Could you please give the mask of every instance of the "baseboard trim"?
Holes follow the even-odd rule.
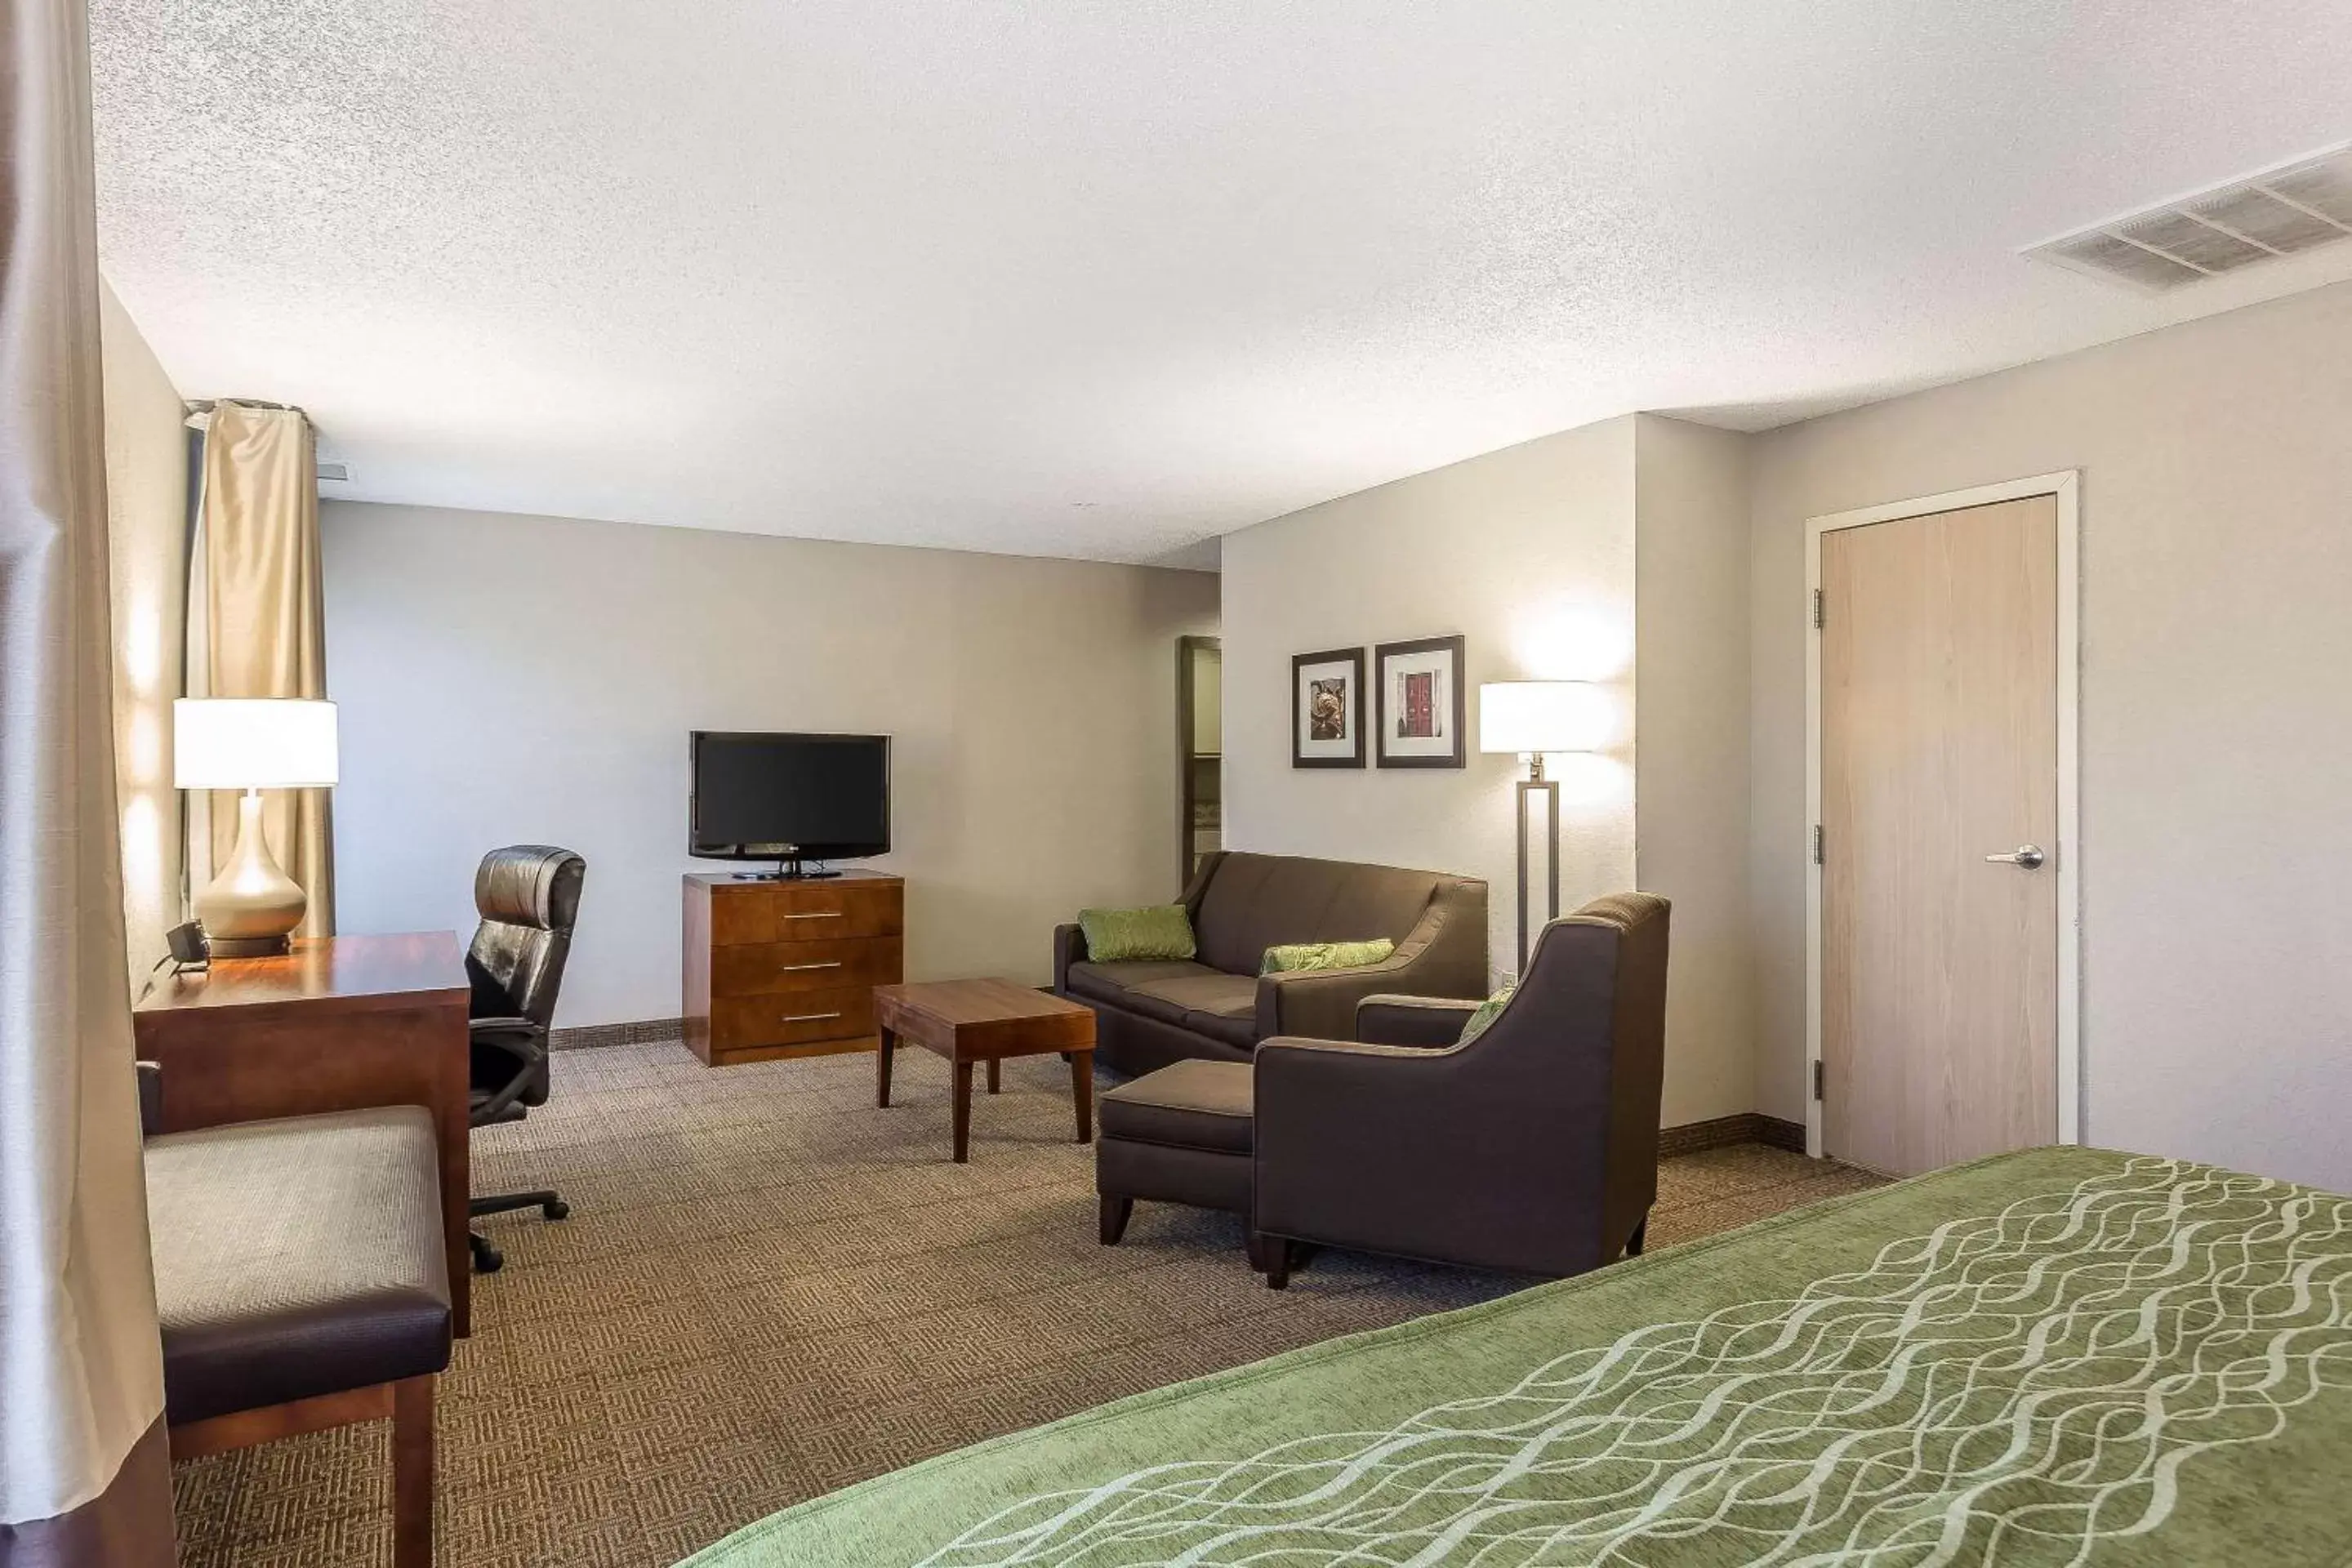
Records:
[[[1806,1149],[1804,1126],[1760,1113],[1749,1112],[1661,1129],[1659,1150],[1661,1157],[1682,1155],[1739,1143],[1757,1142],[1801,1153]]]
[[[551,1031],[548,1043],[551,1050],[577,1049],[684,1040],[684,1019],[666,1018],[561,1028]]]

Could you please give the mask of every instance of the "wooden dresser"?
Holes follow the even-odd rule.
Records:
[[[687,1043],[709,1065],[873,1049],[877,1043],[872,988],[903,979],[904,880],[895,876],[850,869],[825,880],[740,881],[726,874],[687,874],[683,879],[683,1010]]]

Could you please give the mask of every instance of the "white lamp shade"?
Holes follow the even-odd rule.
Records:
[[[339,778],[337,709],[327,700],[251,699],[183,699],[173,701],[174,784],[180,789],[235,789],[333,786]]]
[[[1480,750],[1486,752],[1533,753],[1587,752],[1601,750],[1612,741],[1614,726],[1614,707],[1606,690],[1591,682],[1528,680],[1481,684],[1480,690]]]

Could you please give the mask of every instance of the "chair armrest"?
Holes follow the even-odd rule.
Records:
[[[1492,1128],[1475,1120],[1461,1120],[1451,1090],[1461,1053],[1455,1050],[1276,1037],[1260,1043],[1254,1063],[1254,1154],[1256,1226],[1269,1234],[1340,1244],[1384,1240],[1389,1227],[1431,1207],[1433,1198],[1457,1192],[1470,1175],[1461,1163]],[[1415,1237],[1420,1256],[1436,1256],[1424,1238]]]
[[[1364,997],[1356,1005],[1354,1038],[1360,1041],[1401,1047],[1442,1047],[1455,1045],[1469,1018],[1482,1004],[1465,999],[1425,997],[1382,994]]]
[[[1057,925],[1054,933],[1054,981],[1055,993],[1066,994],[1069,968],[1075,963],[1086,961],[1089,954],[1082,927],[1075,923]]]
[[[547,1052],[548,1029],[529,1017],[478,1017],[469,1020],[469,1037],[473,1044],[498,1047],[528,1061],[543,1059]]]
[[[472,1106],[469,1120],[477,1127],[496,1120],[519,1100],[532,1092],[534,1084],[542,1084],[548,1053],[546,1028],[525,1017],[488,1017],[470,1020],[469,1034],[478,1071],[497,1072],[496,1057],[486,1069],[478,1053],[486,1047],[512,1059],[515,1068],[506,1083],[481,1103]],[[543,1086],[531,1104],[544,1098]]]

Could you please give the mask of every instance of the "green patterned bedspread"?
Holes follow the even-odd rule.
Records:
[[[2210,1167],[2085,1150],[2047,1149],[2000,1157],[1832,1202],[1477,1307],[1307,1349],[950,1454],[773,1515],[691,1559],[695,1568],[1094,1568],[1142,1563],[1260,1568],[1549,1568],[1764,1563],[1915,1568],[1941,1563],[2352,1563],[2352,1199]]]

